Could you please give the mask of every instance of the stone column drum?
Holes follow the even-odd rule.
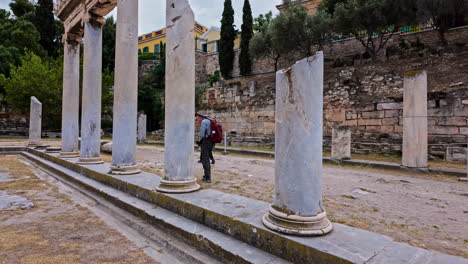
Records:
[[[111,173],[116,174],[135,174],[140,172],[136,160],[137,122],[138,75],[138,55],[136,51],[138,50],[138,1],[119,0],[117,4],[117,23],[116,44],[114,102],[113,115],[112,158]]]
[[[193,173],[194,138],[195,128],[195,55],[193,31],[194,19],[194,14],[187,0],[166,0],[166,7],[167,42],[166,51],[166,68],[165,119],[165,155],[164,159],[165,169],[165,175],[160,184],[157,190],[162,192],[175,193],[193,192],[200,188]]]
[[[31,147],[36,147],[41,145],[41,137],[42,115],[42,104],[36,97],[32,96],[30,100],[30,116],[29,137],[29,142],[28,146]]]
[[[324,76],[323,61],[323,52],[318,52],[315,56],[304,59],[298,62],[289,69],[278,71],[276,75],[276,103],[275,160],[275,199],[267,214],[263,218],[264,225],[273,230],[287,234],[302,236],[311,236],[324,235],[332,230],[332,224],[328,219],[322,201],[322,180],[323,168],[322,164],[323,108],[323,80]]]
[[[103,163],[100,154],[101,112],[101,98],[102,52],[102,27],[105,22],[104,18],[93,14],[88,14],[84,23],[84,51],[83,74],[82,108],[81,127],[81,145],[80,158],[78,163],[83,164],[99,164]]]
[[[405,74],[404,85],[404,96],[403,119],[403,152],[402,165],[407,167],[416,168],[426,168],[428,165],[428,130],[427,107],[427,75],[426,71],[419,71],[415,72],[409,72]]]
[[[351,159],[351,131],[350,127],[344,126],[337,126],[332,129],[332,144],[331,155],[332,159],[339,160],[347,160]]]
[[[62,115],[62,131],[61,135],[62,139],[62,147],[60,157],[65,158],[72,158],[79,157],[79,108],[80,62],[80,43],[81,39],[73,35],[65,34],[64,41],[64,56],[63,79]]]
[[[147,116],[144,114],[139,114],[138,117],[138,132],[137,130],[138,138],[138,142],[141,143],[145,142],[146,141],[147,127]]]

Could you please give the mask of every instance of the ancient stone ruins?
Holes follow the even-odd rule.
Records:
[[[281,263],[285,260],[296,263],[407,263],[408,259],[430,263],[467,263],[462,259],[448,256],[398,243],[385,236],[329,222],[322,200],[323,160],[323,110],[324,56],[321,52],[297,62],[291,68],[278,71],[276,75],[275,158],[275,197],[272,205],[255,200],[210,189],[201,189],[194,174],[195,55],[193,34],[194,14],[187,0],[166,0],[167,43],[166,73],[164,174],[162,178],[140,170],[136,158],[137,143],[146,141],[146,116],[137,112],[138,62],[137,58],[138,24],[138,1],[124,0],[59,0],[56,5],[56,14],[65,24],[64,43],[62,140],[60,153],[54,154],[54,148],[47,152],[33,148],[41,146],[41,104],[35,97],[31,98],[30,136],[28,147],[23,155],[52,171],[87,186],[128,211],[165,226],[177,226],[177,232],[199,248],[208,251],[219,247],[221,252],[228,252],[229,245],[234,245],[236,252],[221,256],[235,263]],[[404,136],[402,165],[411,168],[427,168],[427,73],[423,71],[406,73],[404,84]],[[101,157],[101,97],[102,31],[105,16],[115,8],[118,12],[116,46],[112,149],[112,160],[109,165]],[[346,160],[351,158],[351,132],[349,127],[336,127],[333,132],[332,159]],[[80,46],[82,39],[84,43],[81,126],[79,124]],[[255,87],[251,86],[250,93],[255,93]]]

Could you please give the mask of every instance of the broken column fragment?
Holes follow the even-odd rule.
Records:
[[[41,145],[41,137],[42,115],[42,104],[36,97],[32,96],[30,100],[30,116],[29,137],[29,142],[28,146],[32,147],[36,147]]]
[[[344,126],[337,126],[332,129],[332,144],[331,155],[332,159],[339,160],[347,160],[351,159],[351,131],[350,127]]]
[[[426,168],[428,165],[428,135],[427,102],[427,75],[426,71],[417,71],[415,72],[409,72],[405,74],[404,85],[404,96],[403,119],[403,150],[402,165],[411,168]]]
[[[287,234],[303,236],[313,236],[326,234],[332,230],[332,224],[328,219],[322,201],[322,181],[323,167],[322,163],[323,111],[323,80],[324,76],[323,61],[323,52],[318,52],[315,56],[304,59],[298,62],[289,69],[278,71],[276,77],[276,109],[275,154],[275,199],[267,214],[263,217],[263,223],[270,229]]]
[[[193,161],[195,124],[194,120],[195,110],[195,54],[193,34],[193,26],[195,22],[193,12],[189,4],[188,0],[166,0],[166,23],[167,27],[166,62],[165,123],[165,150],[164,157],[165,175],[157,189],[158,191],[172,193],[177,193],[192,192],[200,189],[193,172]]]

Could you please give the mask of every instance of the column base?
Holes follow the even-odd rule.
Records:
[[[76,158],[80,156],[80,153],[78,152],[60,152],[59,158],[65,158],[63,159],[70,158]]]
[[[118,175],[126,175],[137,174],[141,172],[138,165],[124,166],[113,166],[113,165],[109,168],[112,170],[108,173]]]
[[[201,188],[199,184],[198,185],[197,180],[195,177],[194,179],[186,181],[173,181],[169,180],[161,179],[160,184],[156,189],[157,191],[165,193],[185,193],[194,192],[200,189]]]
[[[101,157],[84,158],[80,157],[78,162],[77,163],[77,164],[86,165],[90,165],[103,164],[104,162],[101,158]]]
[[[47,147],[45,152],[48,153],[59,153],[61,152],[61,148],[59,147]]]
[[[465,178],[459,178],[459,181],[464,182],[468,182],[468,177],[463,177]]]
[[[40,150],[45,150],[50,146],[48,145],[37,145],[36,144],[35,149]]]
[[[304,217],[296,215],[288,215],[277,210],[270,206],[269,212],[263,217],[263,224],[268,228],[274,231],[290,235],[301,236],[319,236],[324,235],[332,231],[333,227],[327,216],[325,211],[316,216],[312,217]]]

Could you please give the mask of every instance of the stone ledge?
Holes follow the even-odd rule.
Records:
[[[335,230],[330,234],[322,237],[310,238],[295,237],[278,234],[264,227],[261,221],[262,216],[266,213],[269,205],[267,203],[236,195],[223,193],[215,190],[202,190],[194,193],[173,195],[160,193],[153,191],[159,183],[161,177],[148,173],[130,176],[117,176],[106,174],[109,170],[109,164],[89,166],[80,166],[73,163],[74,160],[64,160],[57,158],[55,154],[48,154],[32,149],[28,149],[26,155],[37,156],[56,164],[59,171],[60,166],[80,174],[133,196],[161,207],[210,228],[238,239],[246,243],[289,261],[296,263],[407,263],[409,259],[416,263],[448,263],[452,264],[463,263],[467,264],[468,260],[418,248],[395,242],[389,237],[335,223]],[[404,257],[400,256],[401,251],[405,253]]]
[[[17,146],[0,146],[0,154],[11,154],[9,155],[15,154],[19,154],[27,149],[25,148],[27,147]]]

